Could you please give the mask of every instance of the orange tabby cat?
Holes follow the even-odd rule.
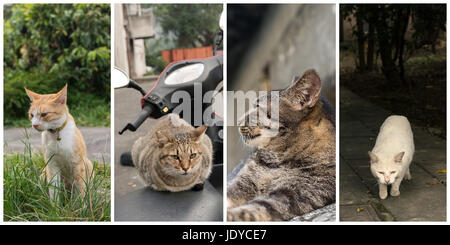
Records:
[[[68,190],[72,190],[73,183],[83,197],[85,191],[87,177],[92,175],[92,164],[87,156],[86,147],[82,135],[77,127],[73,118],[70,113],[66,104],[67,98],[67,84],[63,89],[56,94],[47,94],[41,95],[33,92],[25,88],[27,94],[32,102],[29,111],[29,118],[32,123],[33,128],[42,133],[42,143],[46,162],[45,173],[48,182],[59,187],[61,183]],[[50,196],[53,200],[54,194],[54,190],[50,187]]]

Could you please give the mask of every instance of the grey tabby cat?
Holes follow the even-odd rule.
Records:
[[[191,189],[196,190],[201,190],[205,181],[210,175],[212,168],[212,144],[210,138],[205,134],[206,126],[202,126],[195,128],[183,120],[176,114],[170,114],[158,120],[158,121],[147,135],[139,138],[134,144],[132,150],[132,159],[135,166],[138,170],[140,176],[144,181],[146,185],[157,191],[166,191],[177,192]]]
[[[227,217],[228,221],[281,221],[290,219],[335,202],[335,134],[334,111],[326,100],[320,97],[321,83],[320,78],[314,70],[307,70],[300,79],[295,79],[289,87],[279,92],[279,122],[270,118],[271,105],[270,101],[274,96],[260,96],[254,106],[266,111],[268,120],[263,120],[249,127],[249,122],[257,121],[256,110],[247,112],[244,118],[246,124],[239,129],[245,144],[257,148],[234,179],[230,181],[227,191],[228,204]],[[277,124],[279,130],[277,136],[272,136],[269,127]]]

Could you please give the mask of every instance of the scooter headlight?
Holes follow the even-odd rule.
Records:
[[[204,64],[200,63],[195,63],[197,64],[192,64],[184,66],[170,73],[167,77],[164,82],[168,85],[173,85],[191,82],[199,78],[202,74],[204,70]]]

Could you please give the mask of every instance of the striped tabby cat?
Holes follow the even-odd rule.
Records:
[[[300,79],[295,79],[289,87],[279,92],[279,121],[270,119],[271,101],[276,96],[262,96],[258,98],[256,108],[266,111],[268,120],[262,120],[250,127],[248,123],[257,120],[257,110],[249,110],[243,118],[246,124],[239,129],[243,139],[246,144],[256,149],[235,178],[230,181],[227,191],[228,204],[227,217],[228,221],[278,221],[289,220],[295,217],[335,202],[335,130],[333,109],[324,99],[320,98],[321,82],[315,71],[311,70],[305,72]],[[270,129],[275,123],[279,129],[277,135],[271,134]]]
[[[210,175],[212,168],[212,144],[210,138],[205,134],[206,126],[202,126],[195,128],[183,120],[176,114],[170,114],[158,120],[148,134],[138,139],[134,144],[132,150],[132,158],[133,162],[145,184],[155,190],[177,192],[191,189],[196,190],[201,190],[205,181]]]

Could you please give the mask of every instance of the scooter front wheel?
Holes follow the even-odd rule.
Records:
[[[125,152],[121,154],[120,159],[120,164],[123,166],[129,166],[134,167],[134,164],[132,159],[131,152]]]

